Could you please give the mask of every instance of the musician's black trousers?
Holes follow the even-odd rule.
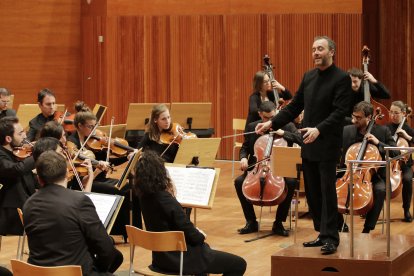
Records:
[[[309,206],[309,210],[312,216],[315,230],[320,232],[319,237],[324,243],[329,242],[339,246],[339,236],[337,228],[338,209],[337,206],[336,181],[336,161],[310,161],[306,159],[302,159],[304,176],[305,188],[307,202]]]
[[[412,184],[413,172],[411,166],[407,166],[406,164],[402,164],[401,166],[402,174],[402,186],[403,184],[402,191],[403,209],[405,210],[409,210],[411,204],[412,192]]]
[[[253,205],[248,201],[243,194],[242,190],[242,186],[243,182],[247,175],[247,171],[245,173],[236,178],[234,183],[237,194],[242,207],[243,212],[247,223],[248,222],[256,221],[256,217]],[[291,201],[293,196],[297,181],[296,179],[289,178],[285,178],[285,184],[288,190],[287,195],[285,199],[278,207],[275,218],[275,221],[282,222],[286,221],[286,220],[290,206]]]

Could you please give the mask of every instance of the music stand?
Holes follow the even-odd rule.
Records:
[[[112,128],[112,133],[111,137],[114,138],[124,138],[125,136],[126,128],[126,124],[114,124]],[[105,133],[109,134],[110,126],[111,125],[102,125],[97,128]]]
[[[9,107],[11,109],[13,109],[14,98],[14,94],[12,94],[11,96],[10,94],[10,98]]]
[[[96,116],[97,120],[97,122],[100,122],[102,117],[103,117],[106,112],[107,108],[108,107],[99,104],[95,104],[94,109],[93,107],[92,113]]]
[[[203,103],[171,103],[171,112],[173,121],[179,124],[184,128],[193,132],[198,136],[205,138],[210,137],[215,132],[211,127],[211,108],[212,104],[209,102],[205,102]]]
[[[292,178],[296,178],[300,184],[302,166],[301,168],[302,161],[301,154],[301,147],[273,147],[273,151],[271,156],[272,166],[272,172],[276,172],[277,175],[280,176]],[[295,218],[294,243],[296,243],[297,226],[298,216],[299,187],[296,187],[295,192],[296,192],[295,211]]]
[[[198,166],[203,167],[212,167],[214,163],[217,152],[220,144],[221,138],[202,138],[198,139],[183,139],[180,144],[177,154],[174,161],[174,164],[178,164]]]

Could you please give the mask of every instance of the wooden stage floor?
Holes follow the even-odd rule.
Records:
[[[221,173],[213,207],[211,210],[197,210],[197,226],[206,232],[208,242],[212,248],[238,254],[247,260],[247,271],[245,275],[271,275],[271,256],[293,244],[293,232],[289,237],[271,236],[261,240],[245,243],[246,239],[253,238],[257,234],[241,235],[237,234],[237,229],[242,227],[245,223],[240,205],[238,201],[231,176],[231,161],[216,161],[215,166],[221,168]],[[414,235],[414,223],[408,223],[402,222],[403,215],[401,195],[392,201],[391,216],[394,221],[391,225],[391,235]],[[10,259],[15,258],[17,245],[17,237],[3,237],[0,255],[0,265],[10,267]],[[298,220],[297,245],[301,246],[302,242],[315,239],[318,235],[313,229],[312,221],[308,218],[302,218]],[[121,250],[124,256],[124,262],[116,274],[124,276],[129,266],[129,245],[122,243],[122,237],[114,236],[117,243],[117,248]],[[276,208],[263,207],[262,229],[265,234],[270,232],[274,218]],[[150,263],[150,253],[137,249],[134,262],[139,266]],[[355,216],[355,227],[356,233],[361,233],[364,220]],[[307,208],[304,199],[300,199],[299,211],[305,212]],[[376,229],[370,233],[374,234],[381,234],[381,225],[377,225]],[[311,253],[317,258],[320,254],[318,249]],[[339,250],[347,245],[342,240]],[[255,207],[257,216],[259,216],[260,207]],[[285,228],[289,228],[289,216],[285,226]],[[296,262],[294,266],[301,266],[303,262]],[[121,174],[121,168],[116,173]],[[241,172],[236,171],[236,176]]]

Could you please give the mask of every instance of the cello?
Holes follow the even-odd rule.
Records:
[[[354,214],[360,215],[364,215],[372,208],[373,202],[373,194],[371,178],[375,170],[368,164],[360,165],[359,163],[357,168],[353,169],[353,187],[350,186],[351,177],[350,172],[352,168],[351,164],[347,161],[351,160],[364,161],[381,161],[382,159],[378,148],[374,145],[369,143],[367,138],[365,136],[362,142],[355,143],[349,147],[346,153],[346,158],[345,162],[347,165],[346,171],[342,178],[339,178],[336,183],[336,189],[338,201],[338,211],[341,213],[349,213],[350,195],[351,189],[353,193],[353,204]],[[378,108],[374,117],[369,123],[366,134],[370,134],[374,125],[376,120],[382,117]]]
[[[381,112],[384,119],[380,124],[382,125],[388,122],[389,121],[389,117],[388,110],[384,105],[372,99],[370,92],[369,80],[364,79],[363,83],[364,97],[364,101],[368,102],[372,104],[374,108],[375,111],[379,108]],[[370,49],[365,45],[364,44],[362,51],[362,55],[363,73],[368,72],[368,66],[370,59],[369,55],[370,51]]]
[[[269,159],[271,155],[273,146],[287,146],[287,142],[282,138],[274,139],[274,133],[270,133],[259,137],[255,143],[254,147],[254,151],[257,162],[254,169],[248,173],[242,185],[242,191],[247,200],[254,205],[265,206],[271,206],[279,204],[287,197],[287,191],[283,177],[277,176],[274,175],[271,170],[271,163]]]

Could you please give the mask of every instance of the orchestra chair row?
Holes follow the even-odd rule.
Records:
[[[135,249],[136,246],[151,251],[163,252],[170,251],[180,251],[180,274],[178,275],[183,275],[183,263],[184,251],[187,251],[187,248],[184,234],[182,231],[178,231],[156,232],[146,231],[130,225],[126,225],[126,229],[130,243],[130,260],[129,275],[133,275],[134,272],[133,268],[133,264]],[[172,275],[170,274],[163,274],[158,272],[152,271],[148,266],[146,268],[135,270],[139,274],[151,276],[161,276]]]
[[[15,276],[57,276],[55,275],[64,276],[82,276],[81,266],[73,265],[62,266],[46,267],[39,266],[30,264],[20,260],[12,259],[10,260],[13,274]]]
[[[236,135],[241,133],[245,130],[246,120],[244,119],[233,118],[232,125],[233,131],[233,135]],[[232,162],[232,179],[234,179],[235,169],[236,155],[236,149],[243,147],[241,142],[237,142],[237,136],[233,136],[233,143]]]

